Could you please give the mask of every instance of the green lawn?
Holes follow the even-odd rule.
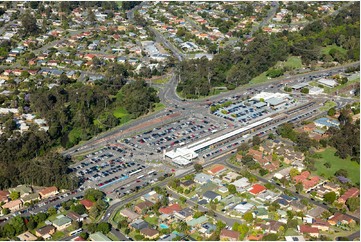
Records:
[[[158,218],[155,216],[152,217],[148,216],[148,217],[144,219],[144,220],[150,224],[154,225],[158,225]]]
[[[165,107],[166,106],[162,103],[155,103],[154,112],[160,111],[164,109]]]
[[[269,80],[267,76],[266,75],[267,72],[265,72],[256,77],[251,80],[250,83],[253,84],[262,83],[267,81],[268,80]]]
[[[153,80],[150,82],[153,84],[164,84],[168,82],[169,80],[169,78],[163,78],[159,79]]]
[[[56,231],[58,232],[55,232],[52,236],[51,240],[53,241],[60,240],[65,236],[65,233],[61,231]]]
[[[340,51],[341,53],[346,54],[347,50],[334,44],[335,45],[330,45],[322,48],[321,53],[324,54],[329,54],[329,51],[332,49],[336,49]]]
[[[330,147],[319,153],[323,156],[322,157],[321,159],[316,159],[315,167],[317,168],[316,174],[321,176],[322,175],[326,178],[333,177],[335,172],[340,169],[345,169],[348,173],[348,177],[354,184],[360,181],[360,165],[355,162],[351,161],[350,158],[348,158],[344,160],[340,158],[335,156],[336,149]],[[331,168],[327,169],[323,164],[327,161],[331,163]]]
[[[279,62],[276,64],[276,68],[279,67],[287,67],[291,69],[298,69],[303,67],[301,58],[296,56],[289,56],[285,62]]]

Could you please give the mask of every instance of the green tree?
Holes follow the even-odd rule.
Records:
[[[199,163],[195,163],[194,166],[194,168],[197,173],[202,171],[203,170],[203,166],[200,164]]]
[[[38,33],[38,28],[36,23],[36,19],[28,10],[21,16],[21,20],[22,28],[23,26],[22,32],[24,36],[34,35]]]
[[[328,116],[334,116],[336,114],[336,110],[333,106],[333,108],[330,108],[328,111]]]
[[[301,93],[308,94],[309,93],[309,89],[305,87],[303,89],[302,87]]]
[[[14,192],[16,191],[12,192],[11,192],[9,196],[11,200],[15,200],[19,198],[20,197],[20,193],[18,192]]]
[[[254,137],[253,135],[252,144],[253,146],[257,146],[261,144],[261,140],[259,136],[255,135]]]
[[[348,208],[351,212],[353,212],[359,208],[360,206],[360,197],[352,197],[348,199],[347,198],[346,204]]]
[[[36,228],[37,226],[37,224],[31,217],[26,225],[28,229],[28,230],[32,230]]]
[[[246,222],[251,223],[253,220],[254,219],[253,216],[252,212],[246,212],[243,216],[243,218]]]
[[[50,216],[57,214],[57,211],[55,207],[50,207],[47,211],[47,212],[49,215]]]
[[[303,187],[302,183],[298,183],[295,185],[296,191],[300,193],[303,189]]]
[[[104,234],[108,234],[110,232],[111,228],[111,227],[110,223],[104,222],[102,222],[98,224],[97,227],[97,231],[102,232]]]
[[[87,189],[85,192],[84,198],[90,200],[90,201],[95,202],[100,199],[103,199],[105,196],[105,194],[101,191],[91,188],[92,189]]]
[[[228,187],[227,187],[230,194],[233,194],[237,193],[237,190],[235,186],[236,185],[230,184],[229,183]]]
[[[9,214],[10,213],[10,209],[8,208],[3,208],[2,210],[2,214],[5,215]]]
[[[289,171],[291,172],[289,173],[291,178],[292,178],[300,174],[301,173],[297,170],[299,169],[293,168]]]
[[[73,211],[79,214],[80,215],[84,214],[85,212],[86,214],[86,209],[84,205],[80,204],[74,206],[70,209]]]

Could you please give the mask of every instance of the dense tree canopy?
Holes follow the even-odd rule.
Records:
[[[304,64],[309,65],[313,62],[324,60],[325,57],[332,58],[328,61],[337,61],[342,63],[348,60],[359,60],[359,4],[355,3],[349,7],[339,12],[337,16],[324,18],[324,19],[312,22],[299,32],[290,32],[284,31],[280,33],[270,35],[261,31],[255,35],[255,39],[246,46],[241,44],[238,49],[225,48],[210,61],[205,58],[196,60],[186,60],[178,64],[178,71],[179,83],[177,91],[181,92],[188,98],[192,98],[207,95],[210,93],[212,87],[223,86],[227,86],[230,90],[236,86],[247,84],[253,78],[260,74],[269,70],[268,74],[273,77],[280,76],[283,70],[278,70],[270,69],[279,61],[285,60],[289,55],[300,56]],[[347,53],[345,54],[336,49],[326,56],[321,54],[321,47],[334,44],[346,49]]]

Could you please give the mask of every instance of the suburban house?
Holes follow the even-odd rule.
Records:
[[[150,239],[154,239],[158,237],[159,236],[159,232],[155,229],[148,228],[144,228],[140,230],[140,234],[144,236],[145,238]]]
[[[148,201],[143,201],[145,202],[138,203],[138,204],[134,206],[134,210],[139,214],[143,214],[141,213],[145,210],[148,210],[150,208],[154,205],[152,202]]]
[[[187,189],[193,188],[195,186],[195,182],[191,180],[186,180],[188,181],[181,182],[180,185],[182,188]]]
[[[58,230],[63,230],[70,226],[71,224],[71,219],[67,217],[63,216],[62,217],[55,219],[52,224],[53,224],[54,227]]]
[[[127,208],[125,208],[120,211],[120,215],[122,215],[124,217],[128,219],[128,221],[131,221],[129,222],[136,220],[134,219],[138,219],[140,216],[140,215],[134,212]]]
[[[222,229],[220,235],[220,240],[239,241],[237,240],[239,240],[240,233],[239,232],[226,229]]]
[[[212,191],[206,191],[203,195],[203,199],[205,199],[208,203],[217,199],[217,201],[220,201],[222,199],[221,195]]]
[[[7,203],[3,205],[2,206],[3,209],[6,209],[7,208],[12,212],[16,211],[22,208],[23,204],[21,200],[19,199],[15,200],[14,200]]]
[[[243,178],[237,180],[232,183],[231,184],[235,186],[237,191],[240,192],[244,192],[246,188],[248,188],[250,185],[248,178],[243,177]]]
[[[339,204],[340,203],[345,203],[349,198],[353,197],[357,197],[360,193],[359,189],[355,187],[353,187],[349,189],[338,199]]]
[[[21,241],[33,241],[37,240],[37,237],[32,234],[28,231],[25,232],[17,236],[17,238]]]
[[[89,235],[89,239],[92,241],[113,241],[111,240],[106,236],[102,233],[101,232],[97,232]]]
[[[193,228],[199,227],[203,224],[208,221],[208,218],[207,217],[203,215],[203,216],[196,218],[194,218],[186,222],[188,226],[191,226]]]
[[[226,170],[226,167],[223,165],[218,164],[216,165],[215,165],[209,170],[207,171],[212,175],[218,175]]]
[[[308,225],[299,225],[298,228],[299,232],[303,234],[308,234],[313,237],[318,237],[319,235],[319,229],[317,228],[312,227]]]
[[[8,189],[10,193],[13,192],[19,192],[20,196],[21,197],[31,194],[33,192],[31,187],[24,185],[20,185],[14,188],[10,188]]]
[[[156,203],[161,199],[162,195],[157,194],[157,192],[153,191],[150,192],[141,197],[142,200],[147,201],[148,201],[155,204]]]
[[[288,242],[299,241],[306,241],[304,237],[302,236],[285,236],[285,240]]]
[[[55,227],[51,225],[47,225],[45,226],[40,228],[35,231],[36,232],[36,236],[41,237],[44,239],[48,239],[52,237],[50,236],[55,233]]]
[[[302,173],[293,177],[292,179],[294,183],[300,183],[303,185],[303,189],[306,191],[314,187],[320,182],[320,178],[317,176],[315,176],[311,177],[309,171],[303,171]]]
[[[174,214],[175,217],[183,221],[187,221],[186,222],[192,219],[193,217],[193,213],[192,209],[191,209],[187,207],[188,208],[185,208],[179,211],[175,211]]]
[[[245,202],[243,202],[239,204],[234,207],[233,210],[238,211],[236,212],[241,213],[243,214],[249,211],[254,208],[255,208],[255,205],[251,203]]]
[[[172,204],[172,205],[167,206],[169,207],[160,208],[159,211],[162,214],[174,214],[172,213],[177,212],[181,211],[182,207],[181,209],[180,205],[176,204]]]
[[[223,180],[230,183],[231,182],[235,180],[238,176],[240,176],[239,174],[232,171],[230,172],[228,172],[226,176],[223,177]]]
[[[94,204],[95,203],[87,199],[84,199],[80,201],[80,204],[84,205],[87,210],[89,210]]]
[[[39,193],[33,193],[28,195],[27,195],[21,198],[21,199],[24,204],[27,203],[31,203],[33,201],[40,200],[40,198]]]
[[[327,211],[327,210],[321,207],[317,206],[314,208],[313,208],[307,212],[306,217],[310,217],[312,219],[319,218],[322,214],[323,213],[326,211]]]
[[[344,214],[338,213],[336,213],[328,219],[329,224],[333,226],[335,225],[348,224],[353,221],[355,221],[352,218]]]
[[[314,121],[314,125],[315,123],[316,127],[323,128],[325,127],[327,129],[331,127],[336,127],[336,129],[339,125],[340,124],[338,120],[333,119],[325,117],[321,118],[320,118]]]
[[[330,226],[329,222],[325,221],[323,221],[323,220],[319,218],[314,218],[312,222],[311,227],[316,228],[317,228],[322,231],[328,231],[330,227]]]
[[[66,216],[72,220],[75,221],[80,222],[84,220],[84,217],[75,212],[71,211],[69,212],[68,212]]]
[[[142,230],[140,229],[146,228],[148,227],[148,223],[141,219],[138,219],[134,221],[130,224],[129,225],[130,228],[133,228],[137,230]]]
[[[249,189],[249,193],[253,194],[251,195],[256,195],[268,189],[265,189],[267,188],[262,185],[258,184],[254,184],[250,190]]]
[[[0,192],[0,203],[3,202],[8,202],[9,199],[8,196],[10,193],[8,191],[2,190]]]
[[[202,173],[198,173],[198,175],[197,173],[194,179],[195,182],[202,185],[208,183],[211,179],[213,176]]]

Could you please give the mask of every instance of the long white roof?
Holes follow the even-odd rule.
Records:
[[[200,144],[188,149],[194,152],[201,149],[219,142],[221,141],[229,138],[236,135],[253,128],[264,123],[268,122],[273,119],[269,117],[268,117],[261,120],[251,124],[247,126],[233,131],[223,135],[216,138]]]

